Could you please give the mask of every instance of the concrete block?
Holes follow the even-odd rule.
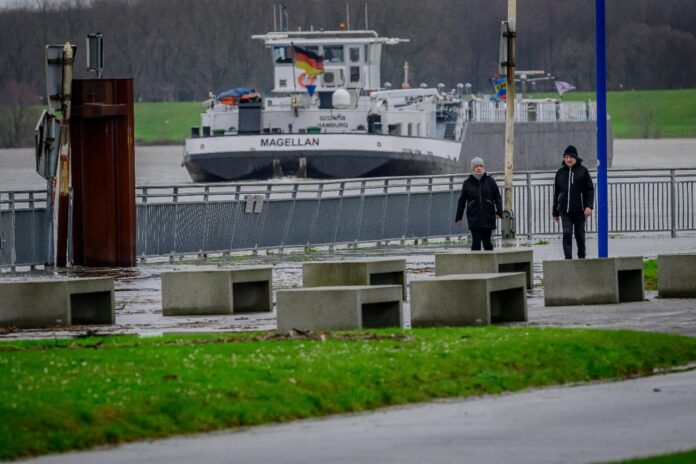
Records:
[[[162,274],[162,299],[163,315],[168,316],[195,315],[217,315],[272,311],[272,268],[258,268],[223,270],[206,270],[166,272]]]
[[[82,278],[80,279],[71,279],[65,281],[70,299],[70,305],[71,323],[88,325],[93,324],[115,324],[114,282],[112,278]]]
[[[525,273],[483,273],[473,274],[445,275],[411,281],[411,322],[413,327],[486,325],[500,322],[527,321],[526,278]]]
[[[370,328],[403,327],[402,301],[402,288],[398,285],[363,285],[361,286],[335,286],[302,288],[277,291],[277,327],[280,332],[292,329],[309,330],[340,330]]]
[[[113,278],[86,278],[84,279],[63,279],[0,283],[0,326],[27,328],[79,324],[114,324],[114,287]]]
[[[402,285],[402,299],[407,299],[406,284],[406,268],[404,259],[360,259],[361,260],[307,262],[303,264],[303,287],[374,285]]]
[[[696,254],[675,254],[671,255],[658,255],[658,295],[662,298],[696,298]]]
[[[458,274],[492,273],[501,272],[524,272],[526,276],[526,287],[531,290],[533,283],[533,253],[531,249],[526,250],[514,249],[501,249],[489,251],[466,251],[435,254],[435,276]]]
[[[613,257],[608,258],[544,261],[543,266],[544,297],[546,306],[588,305],[595,304],[610,304],[622,302],[639,301],[644,300],[643,277],[643,257]]]

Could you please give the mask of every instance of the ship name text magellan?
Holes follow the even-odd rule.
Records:
[[[260,142],[261,147],[294,147],[315,146],[319,146],[320,138],[306,137],[307,138],[299,137],[285,137],[283,138],[262,138]]]

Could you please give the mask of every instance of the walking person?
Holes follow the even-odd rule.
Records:
[[[585,220],[591,215],[594,202],[594,186],[589,171],[582,164],[582,159],[578,157],[577,149],[571,145],[564,150],[562,167],[557,171],[555,178],[552,214],[556,222],[561,222],[563,230],[563,248],[565,259],[572,259],[572,236],[574,233],[577,246],[577,257],[582,260],[586,257],[585,236]]]
[[[472,237],[472,250],[481,250],[481,244],[485,250],[493,250],[493,244],[491,239],[492,231],[496,229],[496,217],[502,218],[502,204],[500,191],[494,179],[486,173],[483,160],[476,156],[471,162],[472,174],[464,181],[458,202],[455,223],[460,224],[465,210],[466,210],[467,220]]]

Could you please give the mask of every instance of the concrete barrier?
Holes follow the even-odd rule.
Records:
[[[374,285],[401,285],[403,301],[407,299],[405,259],[361,259],[360,260],[307,262],[303,264],[303,287]]]
[[[671,255],[658,255],[658,295],[662,298],[696,298],[696,254],[675,254]]]
[[[115,319],[114,306],[114,282],[112,277],[95,278],[48,280],[0,283],[0,326],[26,328],[42,327],[59,325],[92,324],[113,324]]]
[[[398,285],[363,285],[361,286],[335,286],[279,290],[276,295],[277,327],[280,332],[293,329],[308,330],[337,330],[371,328],[403,327],[402,301],[402,287]]]
[[[556,306],[606,304],[644,300],[643,277],[643,257],[613,257],[608,258],[543,261],[544,302],[546,306]]]
[[[482,274],[465,274],[440,276],[411,281],[411,322],[413,327],[486,325],[500,322],[527,321],[526,278],[525,273],[484,273]]]
[[[435,276],[458,274],[492,273],[501,272],[524,272],[526,276],[526,285],[529,290],[533,285],[533,252],[530,248],[526,250],[512,249],[502,249],[490,251],[466,251],[435,254]]]
[[[162,307],[164,316],[199,315],[217,315],[272,311],[272,268],[260,268],[224,270],[181,271],[162,273]]]

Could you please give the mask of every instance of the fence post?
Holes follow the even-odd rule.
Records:
[[[317,203],[314,215],[313,216],[310,234],[309,240],[306,246],[309,247],[314,241],[314,237],[315,233],[321,206],[322,196],[324,185],[323,183],[318,184],[317,197]]]
[[[285,246],[289,232],[294,213],[297,197],[298,192],[299,184],[295,183],[293,185],[292,196],[291,194],[292,201],[286,222],[285,228],[280,248],[282,251],[285,247]]]
[[[339,227],[341,222],[342,207],[343,199],[344,194],[345,182],[341,182],[339,186],[339,203],[338,212],[336,218],[336,222],[333,235],[332,246],[335,245]]]
[[[426,241],[430,237],[430,233],[432,218],[432,210],[433,188],[433,177],[431,176],[428,180],[428,191],[429,195],[428,202],[428,211],[427,215],[428,219],[426,234]]]
[[[383,207],[382,211],[381,226],[380,239],[384,239],[384,231],[386,220],[387,211],[387,207],[389,195],[389,179],[385,179],[383,187],[384,199]]]
[[[528,171],[526,174],[526,187],[527,191],[526,193],[527,225],[528,239],[532,241],[533,235],[533,221],[532,194],[532,190],[531,175]]]
[[[203,228],[203,234],[199,254],[205,257],[207,252],[209,251],[207,246],[208,236],[209,221],[210,207],[209,202],[210,190],[210,186],[204,186],[204,192],[203,199],[204,205]]]
[[[178,245],[178,187],[174,187],[173,190],[174,214],[173,215],[173,241],[171,254],[172,258],[176,252]]]
[[[357,233],[353,241],[355,245],[360,241],[360,237],[363,221],[364,207],[366,192],[366,180],[362,180],[360,190],[360,206],[358,216],[358,222]]]
[[[148,195],[148,191],[147,187],[142,189],[141,206],[141,214],[140,216],[142,219],[138,227],[143,227],[139,234],[142,238],[141,251],[141,256],[144,258],[149,251],[149,245],[148,241],[149,231],[149,216]],[[136,212],[137,212],[138,205],[136,203]],[[136,196],[136,201],[137,203],[137,194]]]
[[[10,261],[11,271],[14,272],[16,271],[16,224],[15,201],[15,196],[14,192],[9,192],[10,218]]]
[[[674,238],[676,237],[676,220],[677,216],[676,207],[677,209],[676,200],[676,172],[673,168],[670,171],[670,185],[671,189],[670,198],[671,229],[671,237]]]

